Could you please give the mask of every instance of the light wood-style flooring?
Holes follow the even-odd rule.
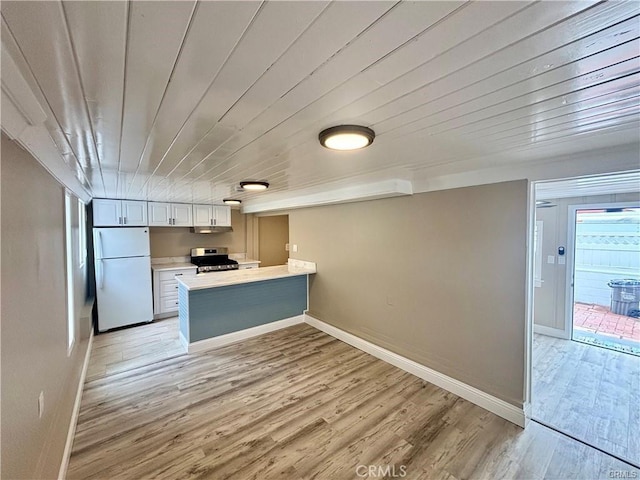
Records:
[[[91,381],[109,375],[126,371],[141,366],[145,365],[186,353],[185,349],[179,341],[178,333],[179,329],[177,316],[167,319],[140,326],[108,332],[94,337],[92,352],[89,366],[87,372],[86,381]]]
[[[640,465],[640,357],[578,342],[536,334],[534,338],[532,390],[532,417],[597,447]]]
[[[542,478],[605,479],[618,472],[635,472],[628,465],[532,422],[526,431],[454,395],[421,380],[304,324],[198,354],[177,356],[95,376],[86,383],[67,478],[76,479],[210,478],[215,479],[338,479],[380,478],[384,475],[367,475],[367,466],[391,478],[422,479],[535,479]],[[161,322],[143,327],[152,337],[154,328],[170,324]],[[96,337],[96,346],[110,334]]]

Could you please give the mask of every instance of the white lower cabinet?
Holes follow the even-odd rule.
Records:
[[[167,270],[154,270],[153,280],[154,300],[154,316],[164,316],[178,311],[178,282],[176,278],[191,276],[196,276],[196,266],[186,268]]]
[[[259,262],[254,262],[256,263],[240,263],[239,265],[239,269],[244,269],[259,268]]]

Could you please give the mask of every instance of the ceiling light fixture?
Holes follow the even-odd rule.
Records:
[[[265,190],[269,187],[269,183],[268,182],[260,181],[242,181],[241,183],[240,181],[240,186],[245,190],[249,190],[256,191]]]
[[[323,130],[319,135],[319,140],[322,146],[329,149],[346,151],[360,149],[369,146],[373,141],[375,137],[375,132],[371,129],[367,127],[355,125],[340,125]]]
[[[242,203],[241,200],[237,199],[225,198],[227,199],[223,199],[223,203],[227,204],[228,205],[238,205]]]

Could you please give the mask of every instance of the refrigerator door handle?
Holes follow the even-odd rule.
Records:
[[[98,258],[101,260],[103,257],[103,249],[102,236],[102,232],[98,231]]]
[[[104,266],[103,261],[101,258],[99,261],[100,266],[99,271],[100,269],[99,276],[99,289],[101,290],[103,289],[104,281]]]

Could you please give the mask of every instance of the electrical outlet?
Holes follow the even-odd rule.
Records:
[[[290,249],[290,245],[291,244],[287,243],[285,245],[285,251],[289,251]]]
[[[298,248],[297,244],[293,244],[292,248],[293,250],[293,252],[298,252]]]
[[[44,411],[44,393],[45,392],[41,391],[38,398],[38,412],[39,418],[42,418]]]

